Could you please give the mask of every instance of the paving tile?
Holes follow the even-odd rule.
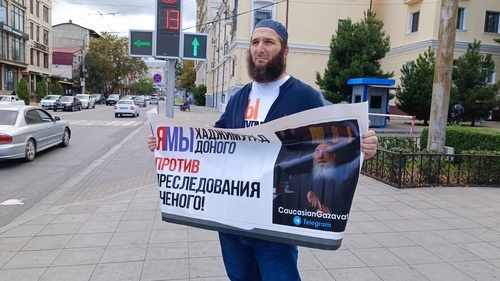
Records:
[[[145,260],[146,253],[148,245],[129,245],[114,247],[110,247],[106,248],[100,260],[100,263],[122,262],[143,261]]]
[[[189,258],[210,257],[217,256],[221,256],[222,254],[220,247],[220,244],[218,240],[214,241],[190,241],[188,245],[189,254]]]
[[[39,279],[44,273],[47,269],[48,268],[24,268],[22,269],[13,269],[3,270],[5,269],[0,270],[0,281],[38,281]]]
[[[400,233],[395,232],[392,232],[388,233],[373,233],[368,235],[371,237],[381,245],[386,248],[391,247],[395,247],[412,246],[416,245],[416,243],[407,238]]]
[[[464,230],[464,231],[481,240],[487,242],[491,242],[500,241],[500,232],[490,228],[476,228],[472,229],[468,229]]]
[[[222,257],[205,257],[201,258],[191,258],[188,260],[189,266],[189,276],[193,278],[216,277],[221,277],[226,276],[226,273],[223,262]]]
[[[372,221],[368,222],[350,222],[350,224],[352,224],[357,227],[362,231],[365,233],[369,233],[386,232],[390,232],[392,229],[386,225],[382,222],[375,221]]]
[[[81,214],[75,213],[72,213],[68,214],[61,214],[57,216],[57,217],[53,219],[52,223],[73,223],[84,222],[89,218],[91,214],[89,213],[79,213]]]
[[[119,212],[125,212],[128,207],[128,204],[101,204],[95,211],[95,213],[100,213]]]
[[[187,239],[187,228],[183,229],[163,230],[153,230],[151,233],[151,237],[149,243],[155,244],[159,243],[168,242],[177,242],[182,241]]]
[[[37,236],[33,238],[30,242],[28,242],[22,250],[24,251],[35,250],[41,250],[60,249],[64,248],[67,243],[72,239],[73,235],[53,235],[49,236]]]
[[[328,270],[322,269],[320,270],[299,270],[299,273],[302,281],[316,281],[320,280],[325,281],[335,281],[331,274]]]
[[[93,248],[83,248],[63,249],[56,258],[52,264],[52,266],[63,266],[76,265],[97,264],[104,252],[105,248],[103,247],[97,247]]]
[[[430,263],[434,263],[443,262],[443,260],[439,258],[435,255],[430,252],[426,249],[418,246],[413,246],[409,247],[392,247],[387,249],[390,251],[406,263],[410,265],[417,264]]]
[[[362,233],[360,234],[346,234],[344,238],[343,237],[342,245],[349,249],[364,248],[376,248],[381,247],[383,246],[379,243],[369,235],[367,234]]]
[[[407,219],[412,220],[416,220],[431,219],[432,217],[424,212],[414,209],[408,209],[406,210],[402,210],[398,211],[398,214]]]
[[[375,221],[376,219],[366,212],[362,211],[354,211],[351,210],[350,214],[349,212],[349,222],[356,222],[371,221]]]
[[[462,248],[483,259],[499,259],[500,257],[500,248],[496,247],[489,243],[483,242],[479,242],[481,243],[472,243],[458,244],[457,246],[461,247]]]
[[[148,242],[150,238],[150,232],[148,231],[138,231],[136,232],[115,232],[112,237],[109,243],[109,246],[132,245],[146,245]]]
[[[69,280],[74,281],[85,281],[89,280],[93,272],[97,265],[75,265],[77,266],[72,266],[52,267],[48,268],[48,269],[38,281],[65,281]]]
[[[76,234],[72,239],[66,246],[66,248],[81,248],[98,247],[102,247],[107,246],[112,237],[113,233],[92,233],[90,234]]]
[[[402,265],[398,266],[389,266],[371,267],[371,269],[381,280],[388,281],[421,281],[428,280],[420,273],[414,268],[410,266],[406,265]]]
[[[78,231],[77,233],[79,234],[94,233],[103,233],[114,232],[116,229],[118,225],[119,221],[104,221],[94,222],[86,221],[81,227]]]
[[[384,224],[388,226],[392,230],[399,232],[420,231],[422,230],[422,227],[410,220],[405,219],[403,220],[397,220],[383,221]]]
[[[148,244],[148,247],[146,255],[146,260],[155,260],[178,259],[187,259],[189,256],[188,245],[187,241],[180,241],[178,242],[171,242],[156,244]]]
[[[88,218],[87,222],[91,222],[110,221],[120,221],[122,217],[125,212],[124,211],[118,212],[120,211],[117,211],[113,212],[95,212]]]
[[[66,207],[62,213],[67,214],[74,214],[93,213],[98,207],[98,205],[74,205]]]
[[[354,281],[383,281],[369,268],[363,267],[365,268],[357,268],[335,269],[329,269],[329,273],[335,278],[331,280]],[[323,279],[315,279],[318,280],[325,280]],[[330,279],[325,279],[328,280]]]
[[[415,231],[413,232],[402,232],[403,235],[410,239],[417,244],[422,246],[433,245],[439,245],[448,244],[450,243],[446,240],[435,234],[430,231]]]
[[[453,226],[454,228],[461,229],[479,228],[483,226],[482,225],[473,221],[473,220],[467,218],[459,217],[454,217],[450,218],[440,218],[440,220],[449,225]]]
[[[140,280],[143,266],[143,261],[139,262],[134,262],[112,263],[102,263],[97,265],[89,281],[98,281],[121,280]]]
[[[23,223],[23,225],[41,224],[44,225],[49,223],[58,215],[54,214],[46,214],[41,216],[40,216],[30,220],[30,221]]]
[[[33,237],[15,237],[1,238],[0,236],[0,253],[3,252],[16,252],[21,250],[32,238]]]
[[[374,248],[372,249],[351,249],[351,252],[366,265],[370,267],[381,266],[399,265],[403,265],[405,263],[391,252],[384,248]]]
[[[458,270],[454,267],[447,263],[436,263],[434,264],[423,264],[413,265],[413,269],[414,268],[426,278],[431,281],[447,281],[451,280],[456,281],[474,281],[474,279],[470,277]]]
[[[321,250],[312,252],[316,257],[324,266],[327,269],[345,268],[362,267],[366,265],[358,258],[349,250],[337,250],[333,251]]]
[[[399,220],[403,220],[404,218],[395,211],[391,210],[381,210],[379,211],[371,211],[370,214],[373,218],[379,221],[384,221]]]
[[[299,272],[307,271],[324,270],[325,270],[324,266],[321,263],[317,258],[311,251],[309,248],[302,247],[298,247],[298,266]]]
[[[126,211],[123,216],[122,219],[123,220],[152,220],[154,219],[156,215],[156,211]]]
[[[25,251],[19,252],[9,261],[4,265],[3,269],[25,268],[29,268],[46,267],[50,266],[57,256],[61,251],[61,248],[56,250],[52,250],[30,251]]]
[[[0,268],[1,268],[17,253],[13,252],[6,252],[4,253],[0,252]]]
[[[32,224],[28,225],[20,225],[13,228],[1,234],[0,233],[0,238],[13,237],[11,238],[28,237],[32,237],[38,234],[45,226],[46,225],[40,224],[42,225],[36,224]]]
[[[187,230],[187,237],[188,241],[219,241],[218,236],[218,232],[216,231],[201,229],[194,228],[190,226]]]
[[[434,233],[445,239],[450,242],[455,244],[460,243],[466,243],[481,242],[481,240],[469,234],[463,230],[461,229],[455,229],[451,230],[442,230],[434,231]]]
[[[50,223],[45,226],[38,234],[39,235],[58,235],[73,234],[77,233],[77,232],[83,224],[83,222],[78,222],[74,223],[64,223],[66,224],[58,223]]]
[[[423,247],[441,259],[447,262],[455,262],[466,261],[479,260],[479,257],[471,253],[456,245],[452,244],[446,245],[428,245]]]
[[[131,203],[127,208],[126,212],[137,211],[156,211],[156,210],[158,207],[158,198],[155,202],[143,203]]]
[[[138,231],[150,231],[154,228],[153,227],[154,220],[127,220],[123,221],[120,221],[117,228],[116,227],[116,232]]]
[[[141,277],[141,281],[166,280],[181,280],[185,279],[187,280],[195,276],[190,276],[189,263],[189,259],[175,259],[171,260],[152,260],[144,262],[144,268]],[[202,276],[205,277],[213,277],[211,276]]]
[[[485,261],[468,261],[466,262],[460,262],[452,263],[453,266],[464,273],[471,277],[475,280],[488,281],[496,281],[500,280],[500,268],[497,267]]]

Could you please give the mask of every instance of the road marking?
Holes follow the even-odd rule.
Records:
[[[23,200],[15,199],[10,199],[5,201],[1,203],[0,204],[1,205],[5,206],[12,205],[21,205],[25,204],[21,201]]]
[[[130,126],[135,127],[144,124],[144,121],[121,121],[113,120],[115,121],[97,120],[66,120],[71,124],[69,125],[84,126]]]

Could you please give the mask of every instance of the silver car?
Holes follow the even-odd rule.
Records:
[[[84,94],[77,94],[75,97],[79,99],[82,103],[82,108],[88,109],[91,108],[95,108],[95,104],[96,102],[93,96],[92,95]]]
[[[63,121],[57,116],[53,116],[45,110],[35,106],[10,106],[8,107],[0,107],[0,160],[23,158],[27,161],[34,160],[36,153],[53,146],[57,145],[64,147],[69,145],[71,134],[68,121]]]
[[[133,117],[135,117],[139,116],[139,106],[135,104],[134,100],[130,99],[121,99],[115,104],[114,109],[115,118],[124,115],[133,115]]]
[[[54,104],[61,96],[59,95],[46,95],[40,102],[40,107],[42,107],[44,109],[52,109]]]

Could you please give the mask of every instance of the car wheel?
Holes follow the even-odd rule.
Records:
[[[80,104],[78,107],[79,112],[80,111],[82,110],[82,106]]]
[[[58,110],[55,108],[52,110],[55,112]]]
[[[72,106],[71,109],[71,111],[75,111],[76,110],[74,106]]]
[[[95,103],[94,103],[92,108],[96,109],[95,108]]]
[[[61,147],[67,147],[69,145],[70,137],[70,133],[68,128],[65,128],[62,139],[62,142],[58,145]]]
[[[34,140],[33,139],[29,139],[26,144],[25,153],[25,160],[28,162],[33,161],[35,157],[36,151],[36,145]]]
[[[115,113],[115,117],[118,117],[118,114]]]

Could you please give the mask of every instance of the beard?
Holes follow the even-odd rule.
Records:
[[[315,180],[329,178],[331,178],[333,175],[335,167],[332,163],[325,163],[321,164],[315,163],[313,165],[313,169],[312,173],[314,181]]]
[[[262,83],[268,83],[276,81],[282,73],[284,73],[286,69],[285,56],[285,48],[282,48],[279,53],[263,66],[256,66],[249,48],[247,58],[247,66],[249,75],[255,82]]]

